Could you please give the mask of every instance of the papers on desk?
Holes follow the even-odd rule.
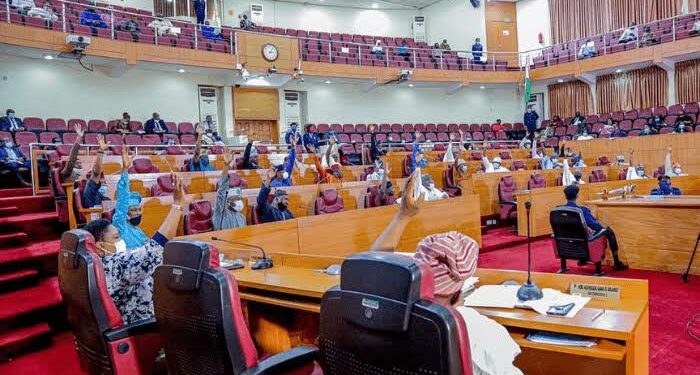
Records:
[[[544,344],[581,347],[591,347],[597,345],[597,340],[593,338],[574,335],[541,331],[532,333],[526,336],[527,341]]]
[[[543,315],[547,315],[547,312],[551,306],[560,305],[574,304],[574,307],[564,316],[569,318],[574,317],[590,300],[591,298],[574,295],[566,294],[554,289],[545,288],[542,290],[543,294],[543,298],[535,301],[519,301],[517,297],[517,291],[520,285],[483,285],[476,290],[464,299],[464,305],[471,307],[514,308],[526,308],[531,309]]]

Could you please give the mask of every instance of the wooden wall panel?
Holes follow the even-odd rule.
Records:
[[[296,66],[299,56],[299,44],[298,39],[288,37],[254,33],[238,32],[239,51],[243,54],[241,60],[250,69],[258,70],[262,69],[266,70],[274,66],[281,72],[291,73]],[[272,62],[265,60],[262,55],[262,47],[268,43],[276,46],[279,52],[278,59]]]
[[[278,90],[274,89],[240,88],[233,88],[233,98],[234,118],[237,120],[272,120],[277,121],[279,118],[279,95]]]

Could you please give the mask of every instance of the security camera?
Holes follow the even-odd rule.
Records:
[[[91,38],[86,36],[78,35],[67,35],[66,38],[66,43],[73,47],[72,52],[75,54],[82,54],[87,46],[91,45]]]

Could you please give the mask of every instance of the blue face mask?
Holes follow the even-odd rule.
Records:
[[[668,182],[659,182],[659,187],[661,192],[668,193],[670,193],[672,189],[671,188],[671,184]]]
[[[419,166],[422,168],[426,168],[428,165],[428,161],[426,159],[422,159],[419,163]]]
[[[208,156],[204,156],[200,157],[200,162],[202,166],[208,166],[209,164],[209,160]]]
[[[103,185],[104,186],[100,186],[100,188],[98,190],[98,194],[101,196],[105,196],[107,192],[107,187]]]

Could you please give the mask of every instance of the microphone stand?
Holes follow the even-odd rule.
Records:
[[[254,263],[251,267],[252,270],[257,270],[268,269],[273,267],[273,263],[272,259],[267,257],[265,252],[263,248],[255,245],[228,240],[213,236],[211,239],[213,241],[218,241],[236,245],[254,248],[260,250],[262,254],[262,259]]]
[[[540,288],[535,285],[532,281],[531,276],[531,246],[530,223],[530,215],[531,201],[525,202],[527,218],[527,226],[528,248],[528,278],[526,282],[518,289],[517,294],[517,298],[521,301],[525,301],[538,300],[543,298],[543,294]]]
[[[697,236],[695,247],[692,253],[686,272],[682,275],[682,279],[684,283],[687,283],[691,267],[695,256],[698,249],[698,245],[700,242],[700,233],[698,233],[698,238]]]

